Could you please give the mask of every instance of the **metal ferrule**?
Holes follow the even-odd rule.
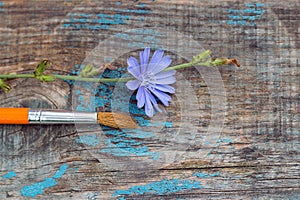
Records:
[[[97,113],[95,112],[73,112],[61,110],[54,110],[56,111],[50,110],[29,110],[28,115],[28,119],[30,124],[72,124],[76,123],[85,124],[97,124]]]

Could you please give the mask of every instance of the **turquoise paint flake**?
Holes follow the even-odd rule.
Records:
[[[152,11],[148,10],[144,10],[140,9],[136,10],[132,9],[116,9],[117,12],[131,13],[142,14],[148,14]]]
[[[100,138],[95,134],[91,135],[82,135],[78,137],[75,139],[76,143],[81,143],[89,146],[93,146],[95,147],[100,144]]]
[[[257,7],[262,7],[266,5],[262,3],[261,3],[255,3],[256,8]]]
[[[215,177],[220,175],[220,174],[219,170],[218,172],[216,172],[212,174],[205,173],[199,172],[194,173],[192,176],[195,176],[199,178],[208,178]]]
[[[117,156],[148,156],[153,159],[157,159],[158,157],[158,153],[149,151],[148,147],[143,144],[142,140],[137,140],[140,139],[150,138],[154,137],[154,134],[150,132],[146,132],[141,130],[137,130],[127,133],[124,132],[120,130],[109,130],[111,131],[106,131],[102,132],[108,137],[105,141],[106,147],[99,151],[102,153],[108,153]]]
[[[143,3],[139,3],[141,4],[138,4],[139,9],[140,8],[143,8],[147,5]]]
[[[0,13],[1,12],[5,11],[2,9],[4,8],[1,8],[4,4],[3,2],[0,2]]]
[[[227,12],[230,13],[240,13],[242,11],[235,9],[228,9]]]
[[[242,10],[242,13],[247,13],[259,15],[263,14],[265,11],[263,10],[257,10],[253,8],[248,8],[250,9],[246,9]]]
[[[173,124],[172,122],[165,122],[165,127],[168,128],[172,128]]]
[[[255,26],[256,24],[256,22],[255,21],[260,19],[261,17],[265,12],[265,11],[263,8],[264,4],[256,3],[257,4],[246,3],[245,6],[247,8],[243,9],[228,9],[227,12],[228,13],[227,17],[229,18],[226,22],[227,24],[235,26]]]
[[[130,189],[124,190],[118,190],[114,192],[112,196],[127,195],[135,195],[135,194],[139,195],[148,194],[152,194],[165,195],[178,192],[185,190],[199,189],[204,188],[201,184],[202,183],[193,180],[175,179],[168,180],[164,179],[164,180],[156,182],[152,182],[148,184],[144,185],[139,185],[128,188]]]
[[[57,185],[57,181],[55,179],[51,178],[47,178],[42,182],[36,183],[32,185],[26,186],[25,186],[21,189],[21,193],[23,196],[30,197],[36,197],[38,195],[43,193],[44,191],[44,189]]]
[[[63,23],[62,28],[86,29],[95,30],[101,30],[101,29],[105,30],[109,30],[112,25],[124,25],[130,18],[131,17],[127,15],[115,14],[106,14],[100,13],[96,14],[76,13],[72,13],[69,15],[70,19],[66,19],[64,25]]]
[[[60,166],[58,171],[54,174],[52,178],[56,178],[54,179],[61,178],[63,175],[63,173],[64,175],[68,167],[68,164],[62,164],[64,165]]]
[[[223,138],[225,139],[220,139],[216,142],[219,143],[230,143],[231,141],[231,139],[227,138]]]
[[[8,172],[8,173],[3,175],[2,178],[5,179],[10,179],[16,176],[16,173],[13,171],[12,171]]]
[[[241,19],[241,16],[237,15],[227,15],[229,18],[237,20],[235,19]]]
[[[43,193],[45,189],[52,187],[58,184],[56,180],[56,179],[61,178],[66,171],[68,167],[68,164],[63,164],[63,165],[59,167],[58,171],[50,178],[45,178],[44,181],[25,186],[20,191],[22,196],[31,197],[35,197]]]

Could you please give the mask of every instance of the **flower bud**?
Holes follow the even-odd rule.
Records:
[[[227,60],[226,58],[216,58],[212,59],[212,63],[211,61],[212,65],[212,66],[216,66],[225,65]]]
[[[210,50],[205,50],[207,51],[202,52],[196,56],[195,55],[192,59],[192,63],[196,64],[206,59],[210,56],[211,52]]]

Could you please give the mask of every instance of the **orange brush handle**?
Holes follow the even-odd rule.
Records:
[[[0,124],[29,124],[28,117],[28,113],[29,109],[27,108],[0,108]]]

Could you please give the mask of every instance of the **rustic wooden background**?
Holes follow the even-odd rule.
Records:
[[[1,0],[0,5],[0,73],[31,72],[43,58],[52,61],[50,73],[77,74],[83,63],[91,62],[98,67],[105,63],[113,63],[115,69],[106,69],[101,76],[108,77],[119,77],[124,71],[128,55],[135,55],[145,46],[166,48],[174,60],[174,64],[184,62],[199,47],[212,50],[214,56],[235,57],[243,67],[227,66],[210,69],[199,67],[182,70],[177,73],[176,93],[171,104],[163,115],[158,115],[151,120],[144,117],[143,111],[136,108],[136,100],[119,85],[93,85],[85,83],[60,81],[45,84],[33,79],[7,81],[13,88],[10,93],[0,92],[0,107],[58,108],[80,110],[105,110],[120,109],[131,114],[141,127],[136,130],[114,130],[99,126],[63,125],[40,125],[28,126],[0,125],[0,199],[201,199],[299,199],[300,193],[300,68],[298,59],[300,55],[300,4],[298,0],[278,1],[190,1],[168,0],[123,1],[69,0],[33,1]]]

